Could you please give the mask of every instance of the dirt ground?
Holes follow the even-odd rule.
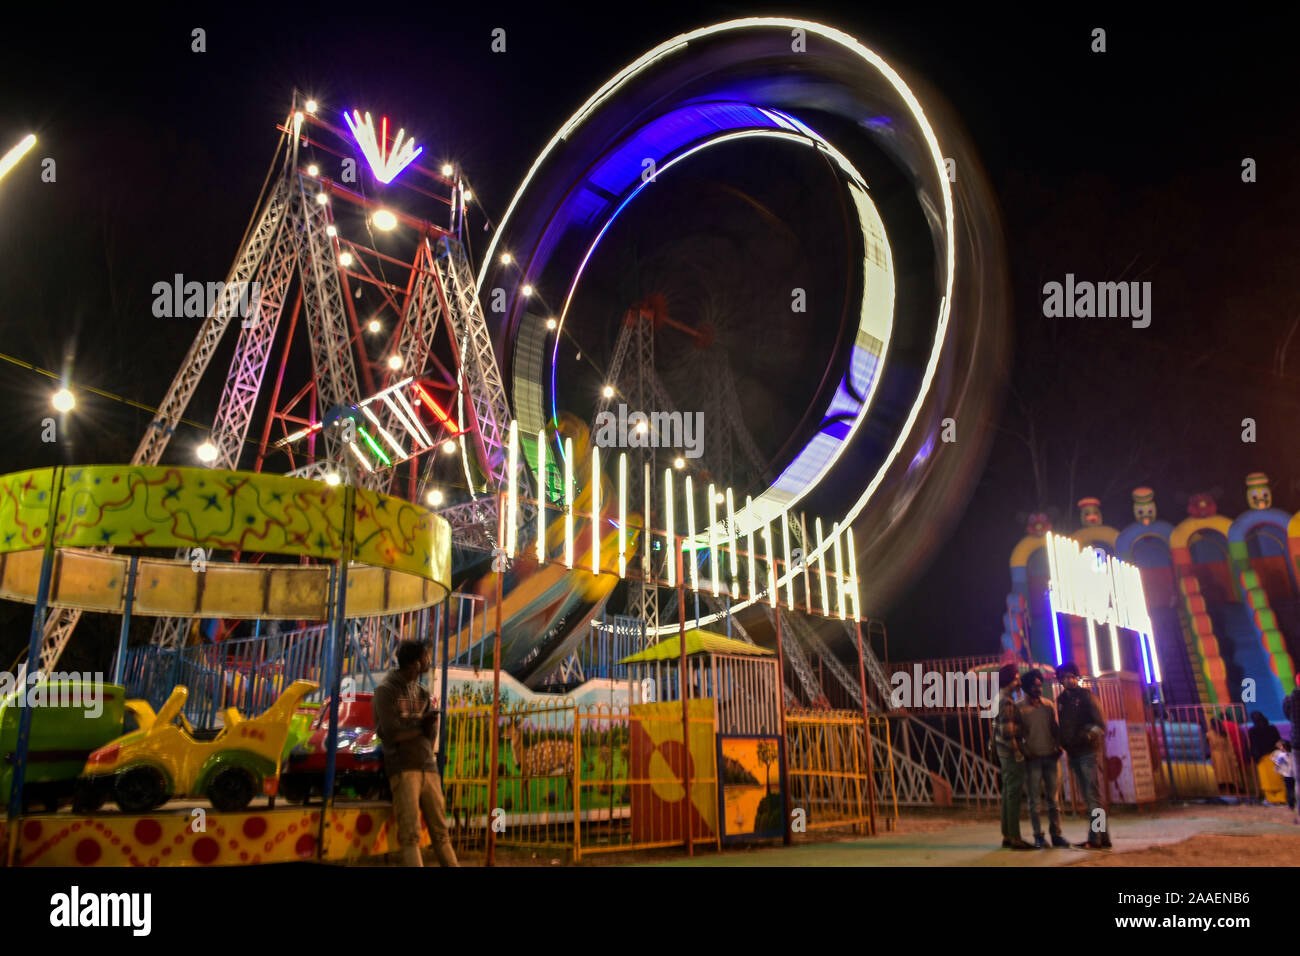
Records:
[[[1070,865],[1100,867],[1129,866],[1300,866],[1300,826],[1295,823],[1295,814],[1285,807],[1259,806],[1190,806],[1176,809],[1170,812],[1194,812],[1201,817],[1210,816],[1223,821],[1222,831],[1212,827],[1189,839],[1120,853],[1090,853],[1083,859]],[[1294,832],[1273,832],[1277,826],[1290,826]]]
[[[779,841],[729,845],[720,855],[712,845],[697,847],[694,862],[698,865],[834,865],[1048,865],[1096,867],[1300,866],[1300,828],[1293,812],[1282,806],[1191,804],[1163,806],[1157,810],[1114,810],[1111,820],[1115,849],[1109,852],[1076,850],[1017,854],[999,850],[997,809],[903,809],[895,825],[882,818],[876,838],[863,837],[847,829],[797,835],[791,848],[783,848]],[[675,847],[627,853],[594,853],[583,857],[578,866],[671,865],[688,862],[681,848]],[[566,848],[528,849],[504,846],[497,849],[496,865],[507,867],[558,867],[574,865]],[[1062,824],[1067,837],[1073,841],[1083,838],[1083,820],[1067,814]],[[461,852],[462,866],[481,866],[482,852]],[[351,865],[385,865],[383,859],[372,859]],[[426,854],[427,863],[436,865],[431,853]],[[858,856],[858,850],[869,850],[869,856]]]

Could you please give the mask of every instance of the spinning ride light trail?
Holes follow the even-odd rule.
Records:
[[[495,286],[514,290],[505,321],[507,346],[527,323],[552,321],[562,330],[584,270],[616,218],[646,187],[701,150],[726,143],[767,138],[812,149],[834,167],[854,209],[864,251],[856,334],[818,433],[788,463],[779,477],[720,525],[712,507],[709,527],[693,531],[684,547],[693,555],[707,546],[714,563],[717,538],[748,537],[774,520],[788,521],[794,505],[820,487],[869,420],[874,421],[868,477],[835,525],[847,534],[885,482],[903,466],[927,465],[930,454],[903,455],[904,448],[921,446],[917,422],[930,426],[935,407],[969,369],[947,375],[937,393],[932,389],[942,359],[952,352],[949,333],[960,243],[981,232],[979,222],[960,237],[955,231],[956,202],[940,142],[916,94],[879,55],[843,32],[813,22],[782,18],[752,18],[719,24],[676,37],[656,47],[608,80],[557,132],[533,164],[498,225],[478,275],[479,291]],[[886,149],[914,185],[933,251],[932,301],[921,309],[915,295],[900,314],[887,222],[869,196],[869,184],[857,164],[860,142],[834,143],[813,126],[843,135],[841,126],[827,118],[852,120],[855,135],[869,138],[887,126]],[[545,423],[527,418],[543,409],[557,415],[559,335],[554,336],[548,362],[524,375],[516,364],[515,403],[531,432]],[[775,584],[791,587],[795,574],[832,559],[841,534],[833,534],[786,567]],[[535,295],[549,288],[562,290],[563,307],[541,316],[526,311],[524,285]],[[974,287],[1000,264],[996,252],[981,251],[989,263],[972,269]],[[894,330],[901,321],[909,324],[908,344],[896,359]],[[893,394],[888,405],[873,401],[890,376],[903,395]],[[790,55],[791,30],[807,34],[808,52]],[[859,595],[837,594],[836,607],[846,617]],[[751,572],[748,599],[731,606],[733,613],[753,603],[758,588]],[[656,159],[655,177],[642,179],[641,157]],[[892,121],[887,125],[858,122],[883,111]],[[813,95],[836,83],[844,98]],[[722,617],[721,611],[689,623],[698,628]],[[679,77],[689,59],[689,92]],[[511,252],[509,276],[502,271],[505,249]],[[857,548],[850,548],[850,571],[855,569]],[[890,373],[902,361],[907,372]]]

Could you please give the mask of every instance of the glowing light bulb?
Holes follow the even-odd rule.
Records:
[[[377,209],[372,216],[372,221],[375,227],[382,231],[390,231],[396,227],[397,223],[396,217],[391,211],[384,209]]]
[[[196,450],[196,454],[199,460],[204,463],[212,463],[217,457],[218,451],[214,444],[209,440],[202,443]]]
[[[467,203],[473,200],[473,193],[469,189],[465,189],[463,193],[463,200]]]
[[[327,485],[336,486],[340,484],[341,479],[337,472],[330,472],[325,475],[324,479]]]
[[[403,363],[401,357],[398,355],[393,355],[388,358],[387,362],[389,369],[397,370],[401,368]]]
[[[443,493],[437,489],[431,489],[428,493],[426,497],[428,504],[435,507],[441,505],[444,499]]]
[[[719,492],[715,492],[714,499],[715,503],[720,504],[724,503],[725,499],[724,493]]]
[[[641,434],[645,434],[648,430],[648,424],[643,420],[637,423],[636,429],[637,433]]]
[[[451,176],[454,172],[454,166],[450,163],[444,163],[441,168],[441,171],[444,176]]]
[[[56,391],[52,397],[52,403],[54,408],[60,412],[67,412],[75,407],[75,397],[71,391],[65,387]]]
[[[372,319],[368,324],[368,330],[372,333],[379,333],[382,329],[382,325],[378,319]]]
[[[315,164],[310,164],[307,168],[308,175],[312,177],[317,177],[319,174],[319,167]]]
[[[305,105],[306,112],[313,115],[317,112],[318,104],[314,99],[309,99]]]
[[[326,235],[332,238],[337,236],[337,227],[332,224],[326,227]]]
[[[449,439],[443,443],[442,447],[443,453],[451,454],[456,451],[456,443],[452,440]]]
[[[500,259],[501,264],[505,265],[509,265],[513,262],[513,258],[511,254],[507,252],[501,254]]]
[[[555,330],[558,326],[558,321],[553,317],[547,319],[546,326],[548,330]]]
[[[339,256],[339,264],[345,267],[351,267],[354,258],[350,252],[344,251]]]
[[[329,198],[327,194],[323,191],[316,194],[316,202],[321,205],[327,204]]]
[[[605,385],[602,391],[603,397],[607,398],[611,398],[615,395],[615,391],[612,385]]]
[[[681,457],[675,457],[673,464],[675,469],[680,470],[685,469],[685,460]]]

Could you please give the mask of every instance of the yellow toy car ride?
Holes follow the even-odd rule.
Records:
[[[288,687],[268,710],[256,718],[244,719],[233,706],[224,712],[224,726],[217,731],[196,731],[181,712],[188,695],[187,687],[177,686],[156,715],[147,702],[136,700],[126,702],[140,728],[90,753],[79,782],[78,805],[81,810],[98,809],[110,795],[125,813],[144,813],[176,797],[205,796],[218,811],[237,811],[245,808],[258,792],[273,796],[277,792],[279,771],[294,714],[304,697],[319,687],[314,681],[298,680]]]

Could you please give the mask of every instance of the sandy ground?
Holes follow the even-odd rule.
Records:
[[[1000,823],[991,811],[903,811],[894,832],[867,838],[823,833],[821,842],[800,842],[791,847],[770,846],[728,849],[724,854],[702,853],[690,861],[679,851],[625,862],[655,865],[754,866],[1074,866],[1092,867],[1159,866],[1300,866],[1300,825],[1295,824],[1295,814],[1284,807],[1241,805],[1187,804],[1146,811],[1117,810],[1110,818],[1114,850],[1050,849],[1020,852],[1000,849]],[[1065,836],[1073,842],[1082,840],[1086,832],[1082,819],[1066,816],[1063,827]],[[1022,832],[1028,837],[1032,832],[1026,820]]]
[[[1007,866],[1024,867],[1055,866],[1104,867],[1153,866],[1300,866],[1300,829],[1293,812],[1284,807],[1249,805],[1183,804],[1151,810],[1116,809],[1110,818],[1114,850],[1051,849],[1018,852],[1000,849],[1000,826],[995,807],[978,810],[905,808],[892,828],[882,819],[876,837],[861,837],[846,829],[797,836],[793,846],[784,847],[778,842],[730,845],[720,854],[711,846],[699,846],[691,859],[679,848],[585,856],[577,866]],[[574,865],[566,848],[528,849],[505,846],[497,848],[496,866],[558,867]],[[1064,836],[1075,843],[1086,835],[1084,820],[1067,814],[1063,824]],[[483,853],[461,852],[462,866],[482,866]],[[384,858],[371,858],[347,864],[354,866],[385,866]],[[1026,818],[1021,831],[1027,838],[1033,833]],[[426,863],[437,866],[431,852],[426,850]]]

